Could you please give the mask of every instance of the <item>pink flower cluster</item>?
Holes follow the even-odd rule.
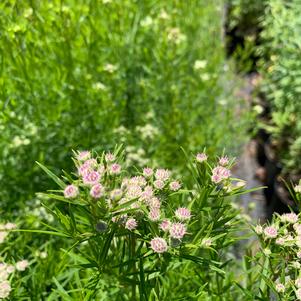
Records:
[[[156,237],[151,240],[151,248],[154,252],[161,253],[166,252],[169,246],[167,240],[180,242],[187,233],[188,223],[191,217],[191,213],[189,209],[185,207],[177,208],[171,218],[166,218],[166,213],[163,205],[169,200],[165,197],[181,189],[181,185],[180,181],[172,179],[171,172],[167,169],[160,168],[155,170],[149,167],[145,167],[141,174],[131,177],[122,177],[121,166],[118,162],[118,158],[110,152],[94,159],[89,151],[83,151],[76,154],[76,164],[78,172],[78,178],[64,189],[64,197],[68,199],[75,199],[82,195],[80,200],[90,202],[94,204],[98,202],[107,206],[107,211],[112,214],[111,221],[117,224],[124,229],[131,231],[139,228],[139,220],[147,220],[155,227],[164,234],[165,237]],[[100,222],[95,226],[96,232],[103,232]],[[86,199],[86,191],[90,193]],[[170,242],[170,246],[176,246]],[[107,228],[109,223],[105,222]]]
[[[214,183],[219,183],[224,180],[229,178],[231,175],[231,174],[230,170],[222,166],[217,166],[212,170],[212,174],[211,178]]]

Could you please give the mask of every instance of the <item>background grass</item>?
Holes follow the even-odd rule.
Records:
[[[1,55],[0,72],[0,123],[1,131],[0,150],[1,204],[16,208],[50,184],[33,162],[37,160],[51,167],[59,166],[65,169],[70,168],[70,154],[72,149],[97,149],[110,148],[116,143],[123,143],[129,147],[130,159],[140,166],[152,161],[168,167],[181,165],[183,157],[179,151],[180,146],[192,151],[202,150],[205,145],[210,153],[225,148],[235,150],[239,144],[242,121],[233,120],[240,105],[233,98],[233,88],[235,80],[225,59],[222,35],[223,1],[128,1],[28,1],[6,0],[0,3],[0,51]],[[201,69],[194,68],[196,60],[201,60]]]

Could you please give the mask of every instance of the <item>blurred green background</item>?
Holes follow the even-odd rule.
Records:
[[[57,173],[71,168],[70,154],[72,149],[110,149],[117,143],[124,143],[128,154],[128,163],[142,166],[155,163],[162,166],[176,168],[184,162],[180,147],[195,152],[207,147],[208,154],[225,149],[233,153],[237,152],[243,139],[246,120],[236,117],[243,114],[243,104],[232,95],[237,86],[237,80],[231,70],[231,64],[225,58],[223,27],[224,16],[223,1],[152,1],[125,0],[115,1],[104,0],[72,1],[29,1],[5,0],[0,3],[0,134],[0,199],[3,210],[18,208],[34,197],[34,193],[52,185],[35,164],[36,160],[45,164]]]

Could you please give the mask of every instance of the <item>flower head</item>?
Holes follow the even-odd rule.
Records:
[[[184,224],[180,223],[176,222],[178,223],[172,223],[170,227],[169,232],[171,237],[177,239],[182,239],[183,237],[186,233],[186,226]]]
[[[76,156],[77,160],[81,161],[85,161],[89,159],[90,159],[91,155],[90,151],[80,151]]]
[[[121,166],[119,164],[115,163],[111,165],[110,168],[110,173],[113,174],[119,174],[121,171]]]
[[[162,221],[160,225],[160,229],[161,229],[165,232],[166,232],[170,229],[171,223],[169,220],[166,219]]]
[[[157,208],[151,208],[148,216],[151,221],[158,221],[160,218],[160,210]]]
[[[178,208],[175,212],[176,217],[180,220],[189,220],[191,218],[191,214],[190,210],[184,207],[179,207],[181,208]]]
[[[285,290],[285,286],[283,284],[279,283],[277,283],[275,287],[276,291],[279,293],[283,293]]]
[[[301,288],[299,288],[295,291],[296,297],[299,299],[297,300],[301,300]]]
[[[19,271],[23,271],[29,266],[29,262],[26,260],[22,260],[16,263],[16,269]]]
[[[100,174],[98,172],[94,171],[88,171],[87,173],[83,175],[83,182],[85,185],[92,186],[98,183],[100,179]]]
[[[207,160],[208,157],[207,156],[205,153],[198,153],[196,156],[196,162],[197,160],[200,164],[201,163]]]
[[[177,181],[172,181],[169,185],[170,189],[173,191],[177,191],[181,188],[181,184]]]
[[[298,221],[298,215],[294,213],[285,213],[287,214],[283,214],[280,216],[280,220],[283,222],[293,223],[297,223]]]
[[[157,253],[163,253],[167,251],[168,247],[166,240],[160,237],[156,237],[152,239],[150,243],[151,245],[152,250]]]
[[[152,197],[152,198],[148,200],[147,204],[150,208],[154,208],[159,209],[161,207],[161,203],[159,199],[156,197]]]
[[[12,230],[17,228],[17,225],[14,223],[9,222],[5,224],[4,227],[6,230]]]
[[[169,179],[170,175],[170,171],[166,169],[157,169],[155,173],[155,178],[158,180],[165,181]]]
[[[125,228],[129,230],[133,230],[137,228],[137,222],[134,218],[130,218],[126,221]]]
[[[76,198],[78,196],[79,192],[79,191],[78,187],[72,184],[67,186],[66,187],[64,190],[64,197],[68,199]]]
[[[90,191],[90,193],[91,197],[96,199],[101,197],[103,195],[104,189],[102,185],[98,183],[94,185],[93,185]]]
[[[278,233],[277,228],[272,226],[269,226],[264,229],[264,233],[267,238],[273,238],[277,237]]]
[[[11,287],[9,281],[5,280],[5,281],[0,282],[0,299],[4,298],[3,299],[8,297],[11,291]]]
[[[263,233],[263,229],[261,225],[256,225],[254,228],[255,233],[259,235]]]
[[[301,235],[301,224],[297,223],[296,222],[293,226],[293,227],[295,231],[298,235]]]
[[[153,184],[154,184],[154,187],[160,190],[164,188],[165,185],[163,181],[161,180],[155,180]]]
[[[227,166],[229,164],[229,160],[227,156],[224,156],[219,159],[219,164],[222,166]]]
[[[140,186],[136,185],[130,185],[127,189],[126,193],[126,197],[130,199],[140,198],[139,197],[141,196],[142,192],[142,190]]]
[[[116,160],[116,159],[115,155],[109,152],[109,153],[106,154],[105,157],[106,162],[112,162]]]
[[[154,169],[150,168],[147,167],[143,169],[143,175],[148,178],[152,176],[153,174],[153,170]]]
[[[230,170],[222,166],[216,166],[212,171],[212,176],[211,178],[214,183],[218,183],[224,180],[229,178],[231,174]]]

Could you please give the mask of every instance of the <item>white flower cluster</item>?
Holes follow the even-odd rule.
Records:
[[[4,224],[0,224],[0,243],[3,243],[5,239],[9,233],[9,231],[16,228],[16,225],[12,223],[8,223]]]
[[[275,290],[279,293],[289,294],[294,290],[297,300],[301,300],[301,278],[295,278],[291,275],[298,275],[301,267],[300,261],[301,257],[301,224],[300,215],[293,212],[275,216],[272,224],[264,226],[258,225],[254,227],[255,233],[263,239],[261,240],[262,246],[262,251],[265,256],[273,255],[273,258],[279,258],[279,261],[275,261],[276,265],[283,262],[282,260],[286,258],[285,270],[284,270],[286,278],[285,284],[278,281],[275,282]],[[273,266],[273,270],[278,270],[279,274],[283,266]]]
[[[10,275],[11,274],[15,272],[15,270],[20,271],[25,271],[29,264],[27,260],[20,260],[22,261],[18,261],[15,265],[8,264],[4,262],[0,263],[0,299],[3,299],[8,297],[12,289],[10,283],[9,279]]]

